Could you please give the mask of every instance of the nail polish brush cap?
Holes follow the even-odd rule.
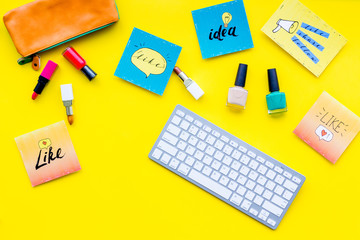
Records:
[[[268,74],[269,90],[270,92],[279,91],[279,87],[277,75],[276,70],[275,68],[271,69],[268,69]]]
[[[248,65],[246,64],[239,64],[238,70],[236,78],[235,85],[236,86],[244,87],[245,85],[246,77],[247,73],[247,69]]]

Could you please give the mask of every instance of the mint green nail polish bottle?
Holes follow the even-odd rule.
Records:
[[[279,87],[276,69],[268,69],[268,78],[270,94],[266,95],[267,106],[268,108],[268,113],[271,114],[285,112],[287,111],[287,107],[285,93],[279,91]]]

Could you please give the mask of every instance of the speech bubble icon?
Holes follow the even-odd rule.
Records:
[[[150,74],[158,75],[164,72],[166,68],[167,64],[167,63],[163,56],[158,52],[154,50],[147,48],[142,48],[134,52],[134,53],[131,58],[131,62],[141,71],[149,78]]]
[[[333,133],[323,126],[321,125],[319,125],[315,131],[316,135],[318,136],[320,140],[323,140],[329,142],[333,139]]]
[[[49,147],[50,147],[51,143],[51,141],[48,137],[47,139],[43,139],[38,142],[39,148],[41,149],[45,149]]]

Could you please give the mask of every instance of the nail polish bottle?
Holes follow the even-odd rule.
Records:
[[[279,85],[276,70],[275,68],[273,69],[268,69],[268,76],[269,88],[270,94],[266,95],[267,106],[268,108],[268,113],[271,114],[283,112],[286,112],[287,110],[286,100],[285,93],[279,91]]]
[[[229,89],[227,102],[227,106],[236,108],[241,109],[245,109],[246,100],[247,100],[248,91],[244,89],[247,71],[247,65],[245,64],[239,64],[238,70],[234,87],[230,87]]]

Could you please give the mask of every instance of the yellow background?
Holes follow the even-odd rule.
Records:
[[[347,0],[302,0],[303,4],[312,10],[331,26],[347,38],[348,42],[320,77],[316,77],[279,47],[260,30],[283,0],[244,1],[255,48],[241,52],[206,60],[202,60],[190,11],[224,2],[219,0],[147,1],[117,1],[121,21],[112,26],[71,42],[73,46],[99,75],[91,82],[61,56],[66,44],[41,54],[43,67],[49,59],[58,63],[60,67],[42,94],[34,101],[30,98],[40,73],[32,70],[30,65],[18,66],[15,60],[19,57],[3,24],[0,28],[1,54],[1,154],[0,181],[0,239],[215,239],[354,239],[360,236],[359,177],[360,164],[359,157],[360,137],[356,138],[337,163],[333,165],[291,133],[324,89],[355,113],[360,116],[359,94],[360,88],[360,52],[358,22],[360,2]],[[307,180],[277,229],[273,231],[150,160],[147,155],[176,104],[181,104],[306,176]],[[75,121],[72,126],[67,125],[82,168],[79,172],[32,188],[14,139],[20,135],[62,120],[67,120],[60,94],[60,84],[72,83],[75,97],[73,104]],[[177,65],[206,92],[198,102],[188,93],[176,75],[172,74],[163,96],[156,95],[113,76],[114,72],[134,26],[183,47]],[[249,64],[246,87],[249,91],[247,107],[243,112],[234,112],[225,106],[228,88],[233,86],[239,62]],[[289,112],[276,116],[268,116],[265,97],[268,92],[266,69],[277,67],[281,90],[286,93]],[[16,0],[0,2],[1,14],[30,1]]]

